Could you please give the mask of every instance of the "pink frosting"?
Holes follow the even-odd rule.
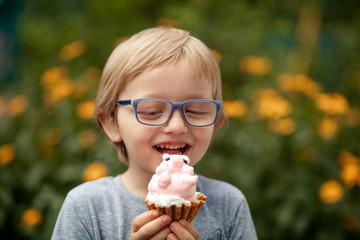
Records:
[[[148,186],[148,190],[150,194],[168,195],[169,196],[171,195],[178,196],[185,199],[193,198],[195,196],[196,188],[196,184],[198,180],[198,176],[194,175],[194,168],[188,165],[190,161],[188,157],[184,155],[175,155],[163,154],[163,160],[160,165],[156,168],[156,172],[153,176]]]

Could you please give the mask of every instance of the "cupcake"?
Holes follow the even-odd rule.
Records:
[[[194,175],[194,168],[188,165],[190,161],[188,157],[184,155],[173,155],[165,154],[162,156],[163,160],[160,165],[156,168],[156,172],[149,183],[148,188],[148,193],[145,202],[146,205],[149,210],[157,210],[161,215],[166,214],[170,216],[173,221],[179,221],[180,219],[184,219],[190,223],[198,213],[200,209],[204,204],[207,197],[202,193],[196,192],[196,185],[198,180],[198,176]]]

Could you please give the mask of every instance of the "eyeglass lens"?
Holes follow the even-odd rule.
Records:
[[[147,124],[154,125],[159,125],[165,123],[170,117],[172,107],[170,103],[164,101],[152,100],[141,100],[137,105],[137,116],[140,122]],[[203,126],[208,125],[213,123],[215,119],[217,110],[215,104],[211,102],[201,101],[187,102],[183,107],[183,111],[187,122],[192,125],[197,126]]]

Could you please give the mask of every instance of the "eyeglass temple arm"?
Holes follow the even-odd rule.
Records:
[[[116,101],[115,104],[119,104],[124,106],[125,105],[131,105],[131,100],[118,100],[120,101]]]

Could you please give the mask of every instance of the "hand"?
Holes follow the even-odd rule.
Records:
[[[171,219],[168,215],[162,215],[161,217],[157,211],[153,210],[154,211],[148,211],[136,217],[132,223],[130,240],[160,239],[163,240],[171,233],[169,226]]]
[[[170,228],[172,232],[172,233],[168,235],[167,239],[170,240],[198,240],[199,238],[199,234],[196,228],[188,222],[184,220],[180,220],[179,222],[173,222],[170,224]]]

